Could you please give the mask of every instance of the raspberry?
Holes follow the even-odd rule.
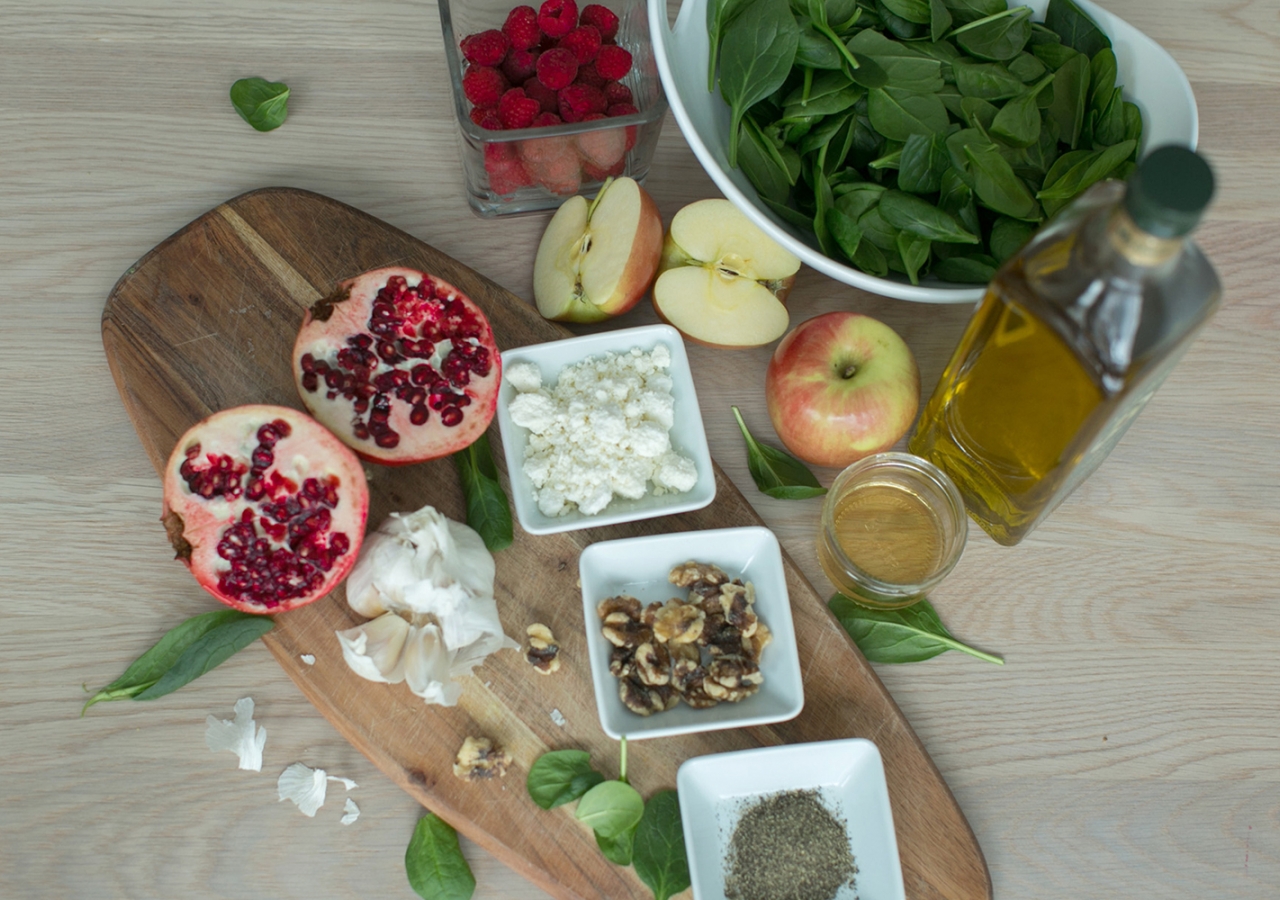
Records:
[[[625,157],[626,149],[626,137],[622,128],[615,127],[601,129],[581,134],[576,137],[576,143],[584,161],[602,170],[610,169]]]
[[[566,155],[573,156],[570,144],[570,139],[565,137],[548,137],[520,141],[519,153],[522,160],[531,173],[541,164],[549,162]]]
[[[618,16],[606,7],[598,4],[589,4],[582,9],[579,21],[584,25],[591,25],[597,28],[603,41],[609,43],[616,35],[619,24]]]
[[[584,115],[580,121],[585,122],[600,120],[604,120],[608,117],[602,113],[591,113]]]
[[[541,109],[539,101],[527,97],[524,91],[520,88],[512,88],[503,94],[498,107],[498,115],[506,129],[518,129],[530,127]]]
[[[602,89],[608,82],[600,76],[596,69],[594,61],[581,66],[578,71],[575,82]]]
[[[588,114],[605,112],[607,105],[604,95],[599,89],[584,84],[571,84],[558,92],[560,117],[566,122],[579,122]]]
[[[626,167],[626,161],[624,157],[611,167],[607,168],[600,168],[584,160],[582,164],[582,173],[585,179],[589,181],[601,182],[610,177],[617,177],[624,174]]]
[[[482,128],[495,131],[504,129],[501,119],[496,109],[486,109],[485,114],[477,124]]]
[[[538,16],[538,24],[544,34],[553,38],[560,38],[566,35],[578,25],[578,11],[575,0],[546,0],[542,3]]]
[[[463,38],[460,45],[463,55],[468,61],[477,65],[495,67],[501,64],[506,57],[509,45],[507,37],[500,31],[492,29]]]
[[[526,50],[534,47],[538,44],[542,37],[538,24],[537,12],[530,6],[517,6],[511,10],[501,30],[507,38],[512,49]]]
[[[511,49],[501,67],[501,70],[511,84],[519,85],[534,75],[536,71],[536,61],[539,54],[536,50]]]
[[[491,171],[496,168],[500,168],[511,163],[520,161],[516,143],[512,141],[495,141],[484,144],[484,158],[486,171]]]
[[[508,194],[519,188],[532,184],[533,181],[523,165],[513,142],[489,143],[485,148],[485,168],[489,178],[490,189],[497,194]]]
[[[480,125],[486,116],[495,112],[494,109],[487,107],[480,107],[476,106],[471,109],[469,113],[469,117],[475,124]]]
[[[494,68],[483,66],[470,66],[463,78],[463,86],[464,96],[476,106],[487,107],[496,107],[502,95],[510,87],[501,72]]]
[[[559,103],[557,92],[547,87],[535,77],[525,81],[523,87],[525,94],[529,97],[539,101],[542,111],[548,113],[558,113]]]
[[[578,64],[576,56],[571,50],[562,48],[555,48],[542,53],[537,60],[537,76],[544,85],[553,90],[559,90],[571,84],[578,73]]]
[[[562,119],[557,114],[550,112],[542,112],[534,119],[532,127],[548,127],[562,124]]]
[[[571,50],[577,58],[579,65],[591,62],[602,47],[598,30],[592,26],[580,26],[561,38],[558,46]]]
[[[634,104],[632,93],[628,87],[617,82],[609,82],[604,85],[602,89],[610,105],[619,104]]]
[[[638,111],[634,105],[627,103],[609,104],[606,110],[606,116],[613,117],[636,114]]]
[[[632,55],[626,50],[615,45],[602,46],[594,62],[597,72],[608,81],[618,81],[631,71],[632,64]]]

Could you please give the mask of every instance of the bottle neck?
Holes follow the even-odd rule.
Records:
[[[1137,225],[1124,207],[1120,205],[1113,210],[1106,227],[1106,239],[1109,246],[1135,267],[1154,268],[1162,265],[1175,258],[1180,252],[1184,244],[1184,238],[1161,238],[1144,231]]]

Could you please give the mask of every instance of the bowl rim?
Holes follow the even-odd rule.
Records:
[[[729,178],[699,134],[685,106],[674,74],[671,69],[669,40],[698,4],[698,0],[683,0],[674,27],[668,24],[666,0],[648,0],[649,31],[655,59],[670,109],[683,135],[702,167],[724,195],[770,236],[812,268],[840,282],[884,297],[932,304],[973,303],[980,301],[986,292],[986,285],[948,287],[917,285],[871,275],[832,259],[791,233],[789,229],[768,215]],[[1154,53],[1171,64],[1176,76],[1174,88],[1188,101],[1190,124],[1189,147],[1195,150],[1198,140],[1198,108],[1187,77],[1170,53],[1154,40],[1119,16],[1088,0],[1074,0],[1111,37],[1117,22],[1146,41]],[[1042,22],[1048,0],[1021,0],[1034,9],[1034,20]]]
[[[527,534],[544,535],[625,523],[697,510],[712,504],[716,495],[716,476],[686,349],[678,329],[661,323],[598,332],[512,348],[500,353],[504,373],[514,362],[531,361],[545,369],[544,359],[554,353],[550,364],[563,367],[606,352],[620,352],[638,346],[651,348],[658,343],[666,344],[673,359],[667,373],[673,382],[673,397],[691,407],[682,431],[681,412],[670,433],[679,450],[694,461],[699,478],[690,492],[665,494],[656,505],[644,510],[605,510],[590,517],[576,511],[554,518],[541,515],[533,498],[532,487],[522,469],[525,430],[512,422],[507,407],[516,390],[504,379],[499,388],[496,414],[517,520]]]
[[[764,525],[750,525],[725,528],[661,533],[596,542],[584,548],[579,558],[579,572],[588,655],[598,719],[605,734],[615,739],[639,740],[741,728],[790,721],[804,709],[803,679],[781,546],[776,535]],[[695,721],[684,725],[664,724],[662,715],[644,718],[633,716],[627,720],[635,728],[619,728],[613,714],[620,708],[610,699],[617,694],[617,680],[608,671],[607,643],[599,631],[596,609],[599,600],[591,594],[597,578],[595,557],[613,550],[642,550],[647,545],[677,541],[690,549],[675,555],[687,559],[709,552],[698,548],[728,542],[745,544],[749,538],[758,545],[756,584],[767,578],[775,581],[776,599],[771,602],[766,621],[774,635],[775,689],[785,703],[779,711],[739,715],[721,720]],[[654,563],[654,577],[644,583],[660,583],[669,571]]]

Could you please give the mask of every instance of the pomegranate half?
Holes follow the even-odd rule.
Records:
[[[455,287],[427,273],[400,267],[372,270],[340,284],[334,294],[316,303],[305,315],[293,352],[294,375],[303,404],[317,419],[365,459],[391,465],[407,464],[442,457],[469,446],[486,430],[495,412],[502,364],[490,324],[478,307]]]
[[[355,455],[316,421],[299,411],[272,405],[248,405],[221,411],[196,424],[178,440],[164,472],[164,523],[178,559],[188,566],[201,586],[227,605],[249,613],[279,613],[310,603],[331,591],[353,567],[364,535],[369,498],[364,471]]]

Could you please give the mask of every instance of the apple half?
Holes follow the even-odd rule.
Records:
[[[600,322],[624,313],[636,305],[652,285],[661,256],[663,233],[660,214],[652,198],[632,178],[624,177],[606,181],[593,202],[576,195],[561,205],[548,224],[538,248],[534,265],[534,295],[538,311],[547,319],[580,323]]]
[[[774,241],[727,199],[707,199],[685,206],[675,214],[663,245],[659,274],[653,289],[653,302],[659,316],[695,343],[727,348],[761,346],[785,334],[790,320],[784,304],[802,261]]]

